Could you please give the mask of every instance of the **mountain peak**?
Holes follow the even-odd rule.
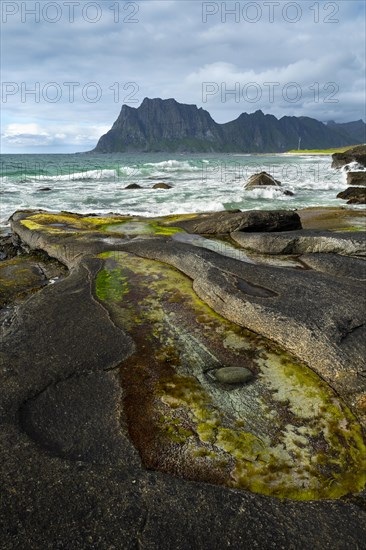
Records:
[[[178,102],[173,98],[164,99],[160,98],[151,98],[145,97],[142,102],[141,105],[152,104],[160,104],[174,103],[178,104]]]
[[[278,120],[274,115],[265,114],[259,109],[252,114],[243,113],[235,120],[225,124],[219,124],[214,121],[208,111],[195,105],[179,103],[173,98],[166,99],[145,97],[140,106],[136,108],[123,105],[119,116],[109,132],[101,137],[95,149],[96,152],[145,152],[149,151],[180,152],[219,152],[264,153],[284,152],[298,147],[299,136],[302,138],[301,145],[303,149],[320,149],[345,146],[366,142],[366,125],[361,121],[339,124],[332,122],[325,124],[309,117],[285,116]]]

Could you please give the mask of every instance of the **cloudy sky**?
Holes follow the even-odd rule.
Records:
[[[243,113],[261,109],[278,117],[285,115],[310,116],[323,121],[332,120],[343,122],[365,118],[365,4],[363,0],[311,1],[202,2],[198,0],[86,1],[1,1],[2,53],[1,136],[3,153],[86,151],[94,147],[99,137],[109,129],[124,103],[136,108],[145,97],[175,98],[179,102],[196,104],[208,110],[217,122],[228,122]]]

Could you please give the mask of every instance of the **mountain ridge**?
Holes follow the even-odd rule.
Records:
[[[301,149],[320,149],[347,146],[366,142],[366,124],[361,120],[344,123],[338,123],[331,121],[324,123],[310,117],[284,116],[278,119],[273,115],[264,113],[260,110],[250,114],[242,113],[234,120],[224,123],[217,123],[206,110],[193,104],[178,103],[175,99],[145,98],[138,108],[123,105],[119,115],[109,131],[100,138],[93,152],[103,153],[124,152],[190,152],[194,153],[205,152],[278,153],[297,148],[301,139]]]

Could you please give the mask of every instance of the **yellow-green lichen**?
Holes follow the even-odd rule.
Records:
[[[168,459],[172,473],[184,472],[184,463],[191,464],[197,461],[198,473],[201,466],[203,479],[207,479],[203,464],[209,464],[227,485],[282,498],[309,499],[335,498],[361,490],[365,483],[365,462],[366,450],[359,424],[349,410],[325,382],[312,371],[266,341],[223,319],[198,298],[192,288],[192,282],[179,271],[162,263],[135,257],[126,253],[115,252],[99,256],[105,260],[105,270],[111,276],[105,287],[114,279],[111,294],[99,293],[98,297],[120,314],[119,320],[138,342],[142,336],[149,347],[149,355],[140,350],[139,361],[156,378],[152,391],[156,421],[152,420],[155,436],[166,445],[182,446],[184,452],[176,451],[175,459]],[[229,391],[212,382],[205,370],[223,362],[239,365],[249,361],[256,374],[253,384]],[[155,365],[169,365],[170,374],[158,375]],[[122,277],[128,284],[129,292],[125,296],[125,287],[118,288],[118,280]],[[145,452],[143,442],[139,452]],[[158,455],[153,464],[160,463]]]
[[[125,218],[116,216],[111,217],[81,216],[76,214],[62,213],[55,214],[49,213],[38,213],[21,220],[22,225],[31,230],[44,231],[48,231],[54,233],[60,233],[74,231],[74,232],[83,231],[93,231],[96,229],[103,229],[110,226],[112,224],[120,223]]]
[[[226,458],[225,465],[231,460],[233,465],[228,485],[266,494],[281,497],[300,499],[338,498],[346,493],[360,490],[365,482],[364,463],[365,451],[361,433],[354,418],[349,438],[344,432],[339,438],[335,429],[328,441],[326,428],[323,433],[328,458],[322,453],[316,454],[311,444],[319,435],[314,427],[285,425],[279,441],[275,443],[267,438],[261,438],[237,426],[233,428],[224,426],[225,421],[217,412],[203,390],[194,378],[175,376],[169,381],[161,381],[156,391],[162,402],[177,411],[180,407],[189,417],[199,442],[195,449],[195,456],[205,456],[208,447],[210,457],[219,460],[223,453]],[[323,427],[328,427],[326,418]]]
[[[164,225],[158,222],[151,222],[151,226],[153,230],[155,235],[168,236],[170,236],[180,232],[183,232],[183,230],[177,227],[170,226]]]
[[[31,231],[45,231],[46,229],[54,233],[62,233],[65,231],[60,228],[56,227],[46,227],[46,226],[35,221],[31,219],[27,218],[28,219],[21,220],[21,224]]]

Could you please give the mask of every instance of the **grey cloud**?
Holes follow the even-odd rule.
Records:
[[[141,102],[144,97],[174,97],[179,101],[196,104],[209,110],[214,119],[220,122],[231,120],[244,111],[252,112],[260,108],[275,115],[307,115],[323,120],[334,119],[340,122],[364,118],[365,61],[364,57],[365,31],[362,23],[365,13],[364,3],[352,0],[332,3],[339,6],[338,24],[314,23],[310,7],[314,2],[301,2],[303,16],[297,24],[290,24],[278,16],[272,24],[264,18],[255,24],[232,22],[222,23],[219,16],[208,18],[207,24],[202,22],[202,3],[198,1],[150,1],[139,1],[138,23],[113,23],[113,12],[107,10],[108,2],[103,3],[103,19],[94,25],[77,18],[73,24],[64,19],[57,23],[19,23],[12,17],[3,27],[3,54],[2,58],[3,80],[7,82],[25,83],[30,87],[37,81],[42,86],[50,82],[58,83],[64,92],[59,102],[53,104],[42,99],[37,104],[30,95],[23,103],[19,93],[2,105],[4,127],[12,123],[30,122],[59,129],[66,137],[52,144],[61,148],[70,142],[70,134],[61,130],[65,124],[78,122],[80,126],[101,124],[112,125],[129,90],[123,90],[123,86],[133,81],[140,87],[135,97]],[[263,96],[261,102],[251,103],[242,98],[237,102],[228,96],[224,102],[219,93],[204,103],[202,99],[202,82],[225,83],[229,89],[238,82],[242,88],[249,82],[280,82],[281,89],[290,81],[298,82],[302,90],[301,101],[294,103],[284,100],[280,92],[273,103]],[[339,85],[338,104],[324,103],[324,93],[319,102],[313,100],[313,91],[308,88],[318,81],[321,89],[330,81]],[[103,93],[99,102],[87,102],[80,92],[81,88],[92,81],[98,83]],[[79,82],[74,103],[70,102],[63,82]],[[110,87],[117,81],[121,89],[118,103]],[[330,2],[320,2],[321,15],[327,14],[324,8]],[[75,130],[75,136],[89,133]],[[85,149],[90,148],[89,140],[85,140]],[[6,142],[7,151],[12,146]],[[236,2],[227,2],[228,7]]]

